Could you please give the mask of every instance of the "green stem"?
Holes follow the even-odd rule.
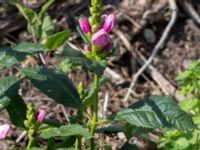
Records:
[[[28,144],[26,148],[27,150],[34,146],[35,146],[35,142],[36,142],[35,138],[29,138],[29,140]]]
[[[93,108],[93,115],[92,113],[93,117],[91,123],[91,127],[90,132],[93,137],[90,142],[90,150],[94,150],[95,146],[94,137],[95,133],[95,129],[98,121],[98,100],[99,84],[99,76],[95,74],[94,76],[94,80],[95,96]]]
[[[77,137],[75,145],[75,150],[81,150],[81,138],[79,137]]]

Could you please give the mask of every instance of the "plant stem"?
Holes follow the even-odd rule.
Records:
[[[77,136],[75,146],[75,150],[81,150],[81,139],[82,138],[78,137]]]
[[[29,141],[27,146],[26,149],[29,149],[35,145],[35,138],[29,138]]]
[[[90,132],[93,137],[90,142],[90,150],[94,150],[95,146],[94,138],[96,125],[98,120],[98,99],[99,83],[99,76],[95,74],[94,77],[94,83],[95,93],[95,97],[93,107],[93,115],[92,113],[93,117],[91,123],[91,127]]]

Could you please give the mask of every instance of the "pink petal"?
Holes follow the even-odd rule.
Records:
[[[0,128],[0,140],[5,139],[11,129],[11,126],[8,124],[3,124],[5,125],[1,125]]]
[[[79,19],[80,29],[81,27],[82,32],[86,34],[90,32],[91,32],[91,27],[89,23],[88,19],[84,18],[80,18],[82,19]]]
[[[99,47],[103,47],[102,48],[106,46],[107,45],[112,42],[110,37],[108,33],[103,29],[98,30],[95,34],[93,34],[92,38],[92,42],[95,46]]]
[[[107,32],[110,32],[115,26],[117,22],[117,20],[116,15],[112,14],[107,16],[103,25],[103,29]]]
[[[91,46],[85,44],[84,46],[84,50],[87,51],[91,51]]]
[[[39,110],[37,114],[36,119],[41,122],[45,119],[46,114],[46,110],[42,109],[40,110]]]

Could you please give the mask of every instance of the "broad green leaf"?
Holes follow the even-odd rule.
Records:
[[[64,44],[64,43],[67,39],[69,37],[70,33],[69,31],[65,30],[66,31],[59,32],[55,34],[48,37],[46,43],[44,44],[46,48],[53,50],[59,47]]]
[[[87,69],[91,71],[92,71],[98,75],[102,75],[106,66],[104,63],[105,62],[96,62],[92,61],[84,55],[81,51],[75,50],[71,48],[70,49],[69,47],[64,49],[62,54],[61,55],[67,58],[71,61],[71,63],[79,65],[83,67],[83,69]]]
[[[8,111],[11,122],[18,127],[23,128],[25,129],[24,122],[26,118],[26,105],[23,100],[21,96],[17,95],[16,96],[12,98],[12,100],[8,106],[6,108],[7,112]]]
[[[14,51],[13,50],[12,48],[5,47],[1,47],[0,50],[0,69],[8,68],[9,67],[19,62],[20,61],[24,60],[26,55],[25,53],[22,53]]]
[[[0,110],[1,110],[10,104],[11,101],[13,97],[15,97],[17,95],[21,80],[19,80],[14,76],[9,76],[7,77],[6,77],[0,80]]]
[[[181,110],[175,102],[173,98],[168,96],[149,96],[151,97],[147,97],[140,101],[121,111],[116,115],[115,120],[120,121],[125,121],[135,126],[149,128],[155,129],[158,128],[166,128],[183,130],[187,130],[197,128],[192,121],[191,117]]]
[[[55,149],[57,149],[61,148],[59,149],[64,148],[69,148],[73,146],[76,140],[76,137],[74,136],[70,136],[66,137],[63,139],[64,140],[58,143],[55,143],[54,148]]]
[[[59,127],[65,124],[62,124],[64,123],[59,122],[56,120],[48,119],[44,119],[43,122],[44,124],[48,124],[50,126],[55,127]]]
[[[14,51],[27,53],[28,54],[32,54],[38,52],[48,51],[48,49],[44,48],[42,45],[29,43],[30,42],[23,42],[17,45],[12,48]]]
[[[53,128],[47,129],[42,131],[41,136],[42,137],[46,139],[54,137],[61,137],[76,136],[83,136],[87,138],[88,139],[90,139],[92,137],[90,133],[85,129],[81,126],[77,124],[72,124],[74,125],[68,125],[62,126],[58,128]]]
[[[69,106],[75,108],[79,108],[82,106],[81,103],[78,92],[72,83],[70,79],[68,79],[68,77],[56,70],[40,67],[36,67],[32,68],[25,68],[21,70],[22,74],[23,74],[29,78],[35,86],[48,96],[57,102],[66,106]]]
[[[3,69],[11,66],[19,62],[24,60],[26,58],[26,54],[27,55],[33,54],[39,52],[45,51],[49,50],[47,49],[42,46],[38,44],[34,44],[26,42],[22,42],[24,43],[21,43],[12,47],[1,47],[0,50],[0,69]]]

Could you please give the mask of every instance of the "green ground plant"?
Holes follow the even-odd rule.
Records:
[[[198,60],[192,62],[187,70],[179,74],[176,79],[179,83],[180,91],[181,94],[186,97],[185,99],[181,101],[179,105],[181,109],[191,116],[194,123],[199,127],[200,127],[200,60]],[[200,131],[196,129],[194,129],[190,131],[180,131],[176,130],[172,131],[168,131],[164,132],[164,135],[160,141],[160,143],[159,147],[166,149],[175,150],[198,150],[200,147]]]
[[[199,128],[193,122],[191,117],[178,106],[173,97],[167,96],[149,96],[125,108],[114,114],[99,119],[99,94],[100,87],[104,85],[105,81],[104,73],[109,57],[113,55],[114,48],[110,33],[116,24],[117,17],[113,14],[102,14],[102,0],[91,0],[90,14],[90,18],[82,17],[77,21],[77,29],[85,44],[84,49],[73,49],[64,43],[70,35],[70,31],[66,30],[56,33],[55,27],[50,16],[48,15],[47,10],[56,0],[48,0],[37,12],[25,6],[21,1],[15,0],[10,0],[11,4],[17,7],[20,13],[27,21],[27,29],[32,35],[32,41],[27,41],[8,47],[0,47],[0,70],[15,66],[18,72],[16,74],[7,76],[0,80],[0,110],[4,110],[8,112],[12,124],[27,132],[28,140],[26,147],[13,148],[16,150],[21,150],[25,149],[32,150],[68,150],[73,149],[78,150],[91,149],[89,150],[101,149],[111,149],[111,145],[101,139],[97,138],[96,134],[104,134],[105,136],[119,132],[123,132],[126,137],[126,142],[121,149],[137,149],[136,145],[130,144],[129,141],[135,135],[145,134],[150,132],[155,129],[166,130],[176,129],[182,131],[193,130]],[[68,123],[61,122],[45,117],[47,112],[36,107],[31,103],[26,104],[22,96],[19,92],[21,85],[27,79],[39,90],[57,103],[73,109],[78,113],[74,116],[71,116]],[[92,73],[93,77],[93,81],[86,88],[82,82],[75,86],[69,77],[65,74],[71,70],[79,67]],[[48,67],[43,59],[43,53],[54,52],[56,56],[65,59],[59,66],[52,68]],[[19,63],[25,59],[30,56],[39,62],[38,65],[22,67]],[[9,125],[0,125],[0,139],[9,139],[8,133],[11,129]],[[45,144],[41,145],[38,143],[39,138],[43,140]],[[62,51],[57,54],[57,47]]]

